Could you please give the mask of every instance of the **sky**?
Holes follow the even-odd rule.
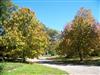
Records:
[[[40,21],[41,22],[47,26],[48,27],[56,30],[61,31],[64,29],[65,25],[67,25],[67,23],[71,22],[74,18],[74,17],[79,9],[82,7],[87,8],[85,9],[90,9],[95,19],[100,22],[100,1],[98,0],[12,0],[13,2],[21,8],[25,7],[30,9],[36,13],[36,16]]]

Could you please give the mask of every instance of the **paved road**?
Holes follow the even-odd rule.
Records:
[[[66,64],[68,65],[64,64],[57,64],[51,60],[41,59],[37,60],[39,59],[30,59],[29,61],[35,62],[39,62],[41,64],[45,66],[49,66],[50,67],[59,69],[65,71],[69,73],[69,75],[100,75],[100,66],[90,66],[86,65],[88,66],[82,65],[74,65]]]
[[[84,66],[80,65],[60,65],[52,64],[48,64],[44,63],[46,64],[41,64],[43,65],[51,67],[60,69],[61,70],[65,71],[69,73],[69,75],[100,75],[100,67],[96,66],[86,66],[82,65]]]

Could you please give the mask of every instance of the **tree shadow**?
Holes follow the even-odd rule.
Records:
[[[64,60],[60,61],[62,60],[58,61],[55,60],[51,61],[46,61],[38,62],[43,64],[44,63],[50,64],[61,65],[78,65],[91,66],[100,66],[100,59],[95,59],[97,60],[85,60],[81,62],[79,61],[81,60]]]

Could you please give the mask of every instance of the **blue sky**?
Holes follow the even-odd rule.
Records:
[[[91,9],[92,12],[95,19],[100,22],[100,1],[98,0],[12,0],[15,4],[19,6],[20,8],[25,7],[29,8],[36,13],[37,18],[48,27],[51,28],[55,29],[59,31],[62,31],[65,25],[71,21],[72,19],[73,21],[74,15],[75,17],[77,11],[82,7],[86,8],[87,9]]]

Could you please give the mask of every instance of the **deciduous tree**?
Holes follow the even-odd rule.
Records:
[[[82,8],[78,11],[78,12],[71,24],[67,25],[64,30],[63,33],[63,38],[60,44],[59,43],[59,47],[61,50],[59,52],[65,55],[76,56],[74,55],[79,55],[80,59],[80,61],[83,61],[83,58],[89,56],[90,56],[90,54],[96,50],[98,42],[98,35],[96,31],[97,30],[96,25],[96,23],[90,11],[91,10],[89,10]]]

